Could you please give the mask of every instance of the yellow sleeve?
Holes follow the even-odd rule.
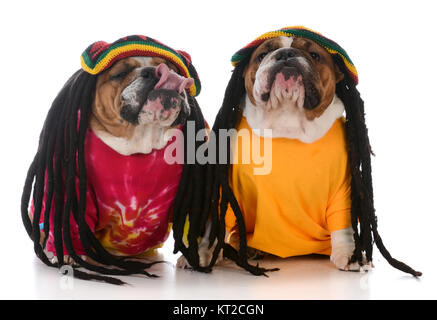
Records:
[[[351,178],[348,170],[342,182],[332,196],[328,204],[326,215],[327,223],[329,231],[331,232],[347,228],[347,227],[351,226],[351,213],[350,215],[351,207]]]

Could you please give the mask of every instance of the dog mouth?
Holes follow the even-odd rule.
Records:
[[[316,87],[317,76],[314,72],[301,64],[293,60],[289,60],[285,61],[281,61],[276,63],[270,68],[267,80],[266,91],[260,95],[263,102],[268,102],[271,97],[273,86],[285,92],[285,96],[289,95],[289,93],[293,92],[297,93],[301,87],[304,91],[303,108],[311,110],[317,107],[320,103],[321,99],[320,94]]]
[[[172,127],[184,123],[188,116],[189,112],[188,97],[185,91],[193,85],[194,81],[192,78],[186,78],[169,69],[166,64],[160,64],[154,70],[146,79],[142,80],[143,85],[139,85],[137,91],[132,94],[135,98],[128,101],[122,101],[122,106],[120,114],[123,119],[135,125],[142,123],[157,122],[162,123],[163,125]]]
[[[170,118],[176,117],[180,114],[182,109],[184,108],[185,98],[182,93],[178,93],[177,91],[169,89],[155,89],[149,93],[146,101],[143,105],[139,113],[139,118],[144,117],[151,121],[155,122],[158,121],[162,122],[166,121]]]

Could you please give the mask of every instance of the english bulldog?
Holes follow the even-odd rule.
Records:
[[[154,39],[143,36],[128,36],[120,39],[113,43],[97,42],[89,46],[81,56],[82,69],[73,75],[56,98],[48,115],[42,133],[36,158],[46,160],[40,164],[32,163],[24,189],[22,205],[23,220],[29,234],[35,243],[35,249],[41,260],[50,265],[76,264],[106,274],[121,274],[140,273],[151,264],[137,264],[132,260],[147,257],[167,239],[175,216],[180,209],[176,208],[176,197],[183,197],[193,177],[183,178],[184,162],[169,163],[166,152],[168,148],[183,147],[184,141],[174,136],[175,130],[183,131],[188,119],[196,119],[202,129],[205,124],[200,109],[194,98],[200,91],[200,81],[187,53],[175,50]],[[44,180],[44,187],[34,187],[29,218],[26,213],[34,178],[39,185]],[[108,270],[107,265],[112,265],[123,271]],[[72,166],[71,159],[77,159]],[[64,260],[59,264],[61,254]]]
[[[230,183],[246,222],[247,240],[251,256],[261,257],[266,253],[284,257],[311,254],[327,254],[338,269],[352,271],[367,270],[373,265],[364,260],[361,265],[356,261],[350,261],[355,249],[354,232],[350,223],[350,176],[343,115],[345,109],[343,103],[336,94],[336,84],[345,77],[326,48],[310,38],[285,35],[258,39],[252,43],[253,48],[246,60],[242,78],[245,94],[241,97],[240,118],[236,128],[257,131],[259,136],[251,139],[273,139],[272,172],[263,176],[253,175],[252,166],[233,164],[231,168]],[[228,242],[238,249],[239,239],[238,226],[234,219],[227,217]],[[241,154],[250,150],[242,146],[233,151]],[[263,135],[266,128],[271,133]]]

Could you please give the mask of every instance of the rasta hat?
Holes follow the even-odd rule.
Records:
[[[295,26],[293,27],[286,27],[278,30],[265,33],[257,38],[235,53],[231,58],[231,62],[234,67],[238,65],[243,60],[251,55],[254,50],[266,40],[273,38],[284,36],[289,37],[299,37],[312,40],[327,50],[331,55],[335,55],[341,58],[345,65],[348,73],[357,85],[358,83],[358,75],[355,67],[345,50],[335,42],[310,29],[300,26]]]
[[[196,70],[192,64],[190,55],[183,51],[173,49],[158,41],[146,36],[138,35],[132,35],[120,39],[112,43],[108,43],[103,41],[98,41],[90,45],[81,55],[81,65],[83,70],[92,75],[96,75],[108,69],[116,62],[124,58],[137,56],[154,57],[160,57],[173,63],[184,77],[194,79],[194,83],[189,90],[190,96],[196,96],[199,94],[201,87],[200,81]]]
[[[362,264],[373,261],[373,248],[375,244],[383,256],[391,266],[414,276],[421,276],[421,272],[413,269],[404,263],[392,257],[384,245],[378,230],[378,222],[374,205],[371,159],[372,151],[369,140],[365,119],[364,102],[357,88],[358,80],[358,75],[355,67],[345,50],[335,42],[310,29],[300,26],[294,26],[265,33],[254,40],[235,53],[232,57],[231,61],[234,68],[226,88],[222,104],[211,130],[218,139],[217,145],[227,145],[227,154],[230,154],[230,147],[228,143],[220,141],[219,131],[235,129],[240,121],[244,107],[242,103],[246,90],[244,77],[246,68],[250,62],[250,58],[256,48],[266,40],[282,36],[289,37],[298,37],[311,40],[326,49],[330,53],[334,63],[345,76],[336,83],[335,94],[343,102],[345,110],[345,128],[346,140],[351,179],[351,225],[354,232],[354,239],[355,249],[348,262]],[[219,244],[223,249],[223,256],[232,260],[239,266],[256,275],[261,275],[277,269],[266,269],[248,263],[248,249],[246,237],[246,228],[244,216],[236,197],[229,183],[230,164],[221,164],[217,159],[216,164],[208,173],[206,181],[212,181],[212,186],[208,186],[212,191],[211,195],[212,227],[210,239],[217,238]],[[239,239],[238,251],[225,241],[224,219],[226,209],[230,206],[235,217],[238,229]]]

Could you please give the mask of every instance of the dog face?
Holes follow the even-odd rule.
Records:
[[[293,104],[304,112],[307,119],[312,120],[322,114],[333,100],[336,83],[342,79],[343,75],[335,65],[331,56],[325,49],[310,39],[286,37],[279,37],[264,41],[252,54],[248,65],[244,72],[245,87],[249,98],[253,105],[268,110],[279,108],[284,105]]]
[[[159,57],[129,57],[121,60],[98,77],[95,96],[92,111],[91,127],[96,130],[104,130],[117,137],[129,138],[138,126],[151,125],[165,128],[172,127],[184,123],[190,111],[187,89],[193,84],[193,79],[184,77],[178,74],[178,69],[171,63]]]

